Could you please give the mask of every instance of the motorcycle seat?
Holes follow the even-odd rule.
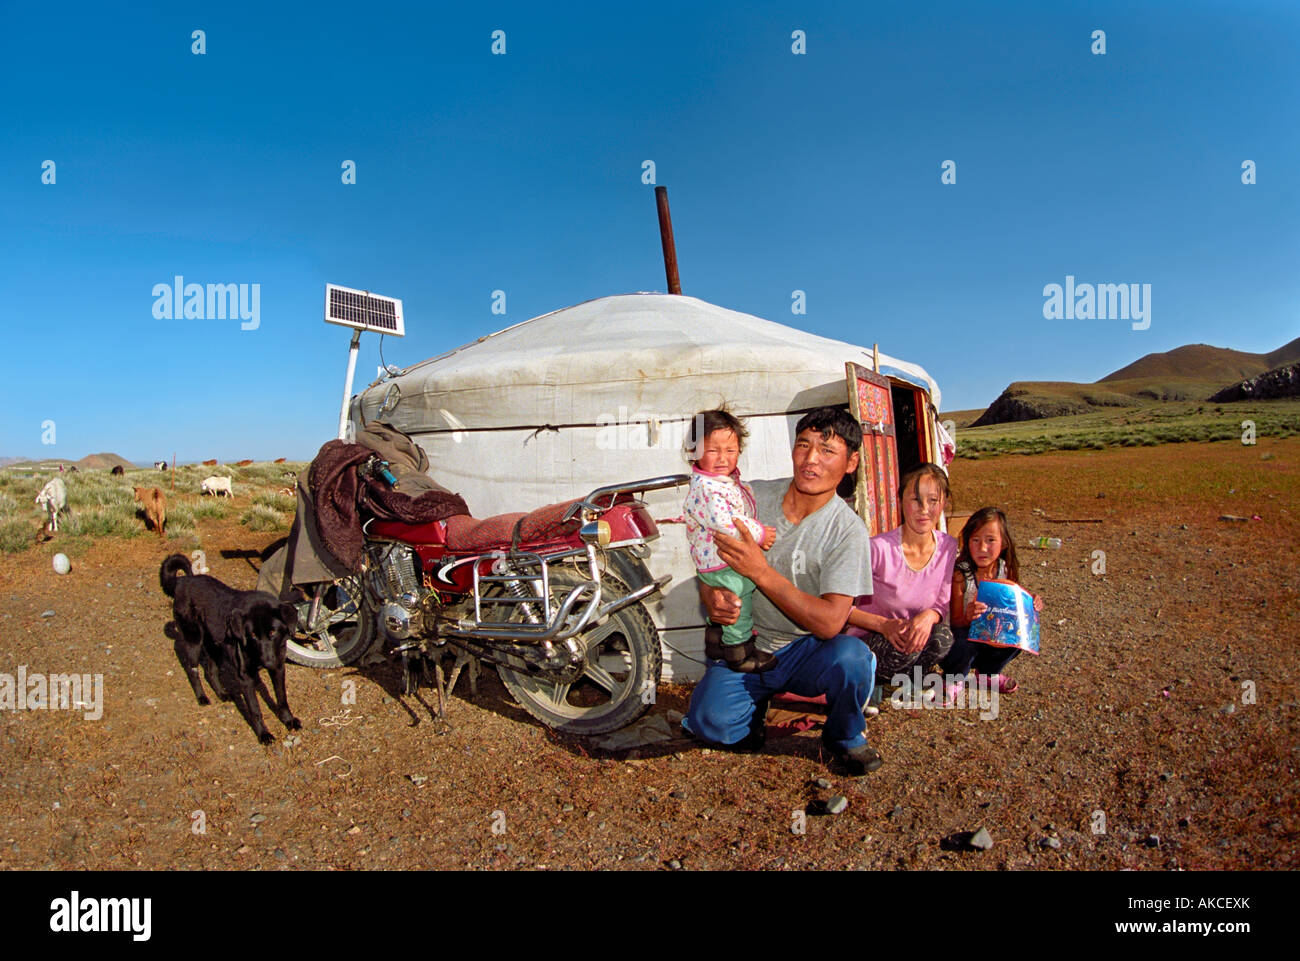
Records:
[[[541,508],[531,512],[508,513],[482,519],[477,519],[464,515],[453,516],[446,519],[446,545],[448,550],[457,553],[471,553],[510,548],[518,525],[519,529],[519,546],[525,547],[571,534],[581,523],[576,519],[562,523],[562,517],[576,501],[571,500]]]

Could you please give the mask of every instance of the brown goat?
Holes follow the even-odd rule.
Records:
[[[147,525],[152,527],[158,534],[160,538],[164,536],[164,532],[166,508],[166,499],[164,493],[158,488],[133,487],[135,500],[143,506]]]

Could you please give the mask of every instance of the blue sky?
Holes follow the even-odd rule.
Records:
[[[349,332],[321,322],[326,281],[402,297],[409,335],[384,341],[385,360],[405,366],[515,322],[595,296],[665,288],[652,188],[640,181],[647,158],[670,193],[684,291],[705,300],[921,362],[940,383],[948,410],[986,406],[1013,379],[1094,380],[1149,352],[1200,342],[1263,353],[1300,335],[1300,70],[1300,6],[1287,3],[797,3],[608,5],[266,4],[4,5],[0,52],[0,314],[4,326],[6,416],[0,423],[0,455],[77,457],[110,449],[130,459],[308,458],[336,431]],[[1127,320],[1044,320],[1042,288],[1070,274],[1080,282],[1152,284],[1151,328],[1135,332]],[[151,288],[180,274],[193,283],[260,283],[259,329],[244,331],[236,319],[155,320]],[[375,376],[379,338],[363,337],[356,389]],[[806,290],[807,314],[791,315],[792,290]],[[940,183],[942,161],[956,161],[957,184]],[[356,161],[357,184],[341,184],[342,161]],[[1094,29],[1106,31],[1106,55],[1090,53]],[[1241,163],[1254,160],[1258,183],[1242,185]],[[793,30],[806,31],[806,55],[791,53]],[[495,29],[506,31],[506,55],[490,53]],[[506,291],[506,316],[490,311],[496,289]],[[56,445],[41,445],[45,420],[56,422]],[[191,53],[194,29],[206,31],[206,53]],[[41,183],[43,161],[55,160],[55,184]]]

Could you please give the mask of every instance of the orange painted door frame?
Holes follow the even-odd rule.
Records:
[[[862,426],[863,442],[857,475],[855,507],[873,536],[898,527],[901,522],[901,513],[897,495],[898,479],[897,441],[890,379],[854,363],[846,362],[846,374],[850,411]]]

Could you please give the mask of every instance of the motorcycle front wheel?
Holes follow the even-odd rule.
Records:
[[[296,605],[299,619],[298,628],[287,642],[287,658],[295,663],[315,668],[336,668],[354,663],[366,653],[377,634],[375,617],[364,599],[360,576],[350,576],[330,583],[306,585],[300,589],[308,595],[307,600]],[[320,590],[321,600],[314,624],[308,624],[313,594]]]
[[[602,623],[577,637],[588,651],[586,670],[572,684],[558,684],[498,665],[498,673],[509,692],[528,713],[556,731],[578,735],[597,735],[611,732],[631,724],[651,708],[661,673],[661,650],[657,628],[643,605],[637,602],[611,615]],[[569,567],[553,569],[548,576],[551,596],[561,601],[574,587],[588,579]],[[602,578],[602,604],[630,592],[622,581],[607,573]]]

